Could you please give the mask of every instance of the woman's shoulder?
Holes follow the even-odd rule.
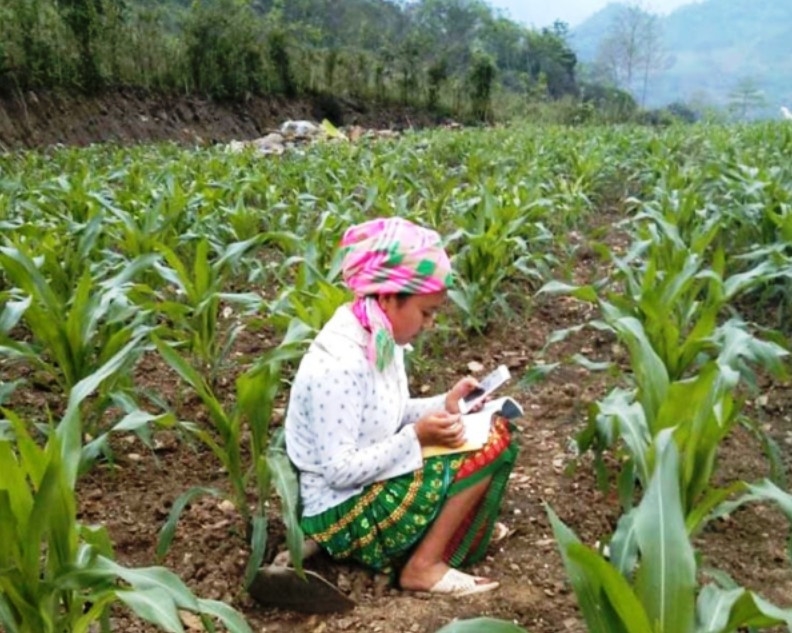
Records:
[[[366,346],[370,335],[362,326],[352,312],[350,305],[346,304],[339,307],[331,318],[322,328],[312,343],[309,351],[322,351],[332,356],[338,357],[342,360],[351,357],[364,359]]]

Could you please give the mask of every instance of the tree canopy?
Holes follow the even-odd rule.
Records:
[[[533,30],[518,24],[480,0],[192,0],[7,0],[0,11],[0,91],[7,93],[43,88],[62,88],[91,92],[121,86],[200,94],[225,99],[241,99],[247,95],[327,93],[340,97],[395,100],[448,107],[465,102],[471,110],[487,111],[482,102],[500,89],[519,95],[554,99],[579,93],[575,75],[577,59],[566,41],[566,25],[559,23],[552,29]]]

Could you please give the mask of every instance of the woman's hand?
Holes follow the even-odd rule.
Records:
[[[467,376],[455,384],[453,388],[446,394],[445,403],[446,411],[453,414],[459,414],[459,400],[466,396],[475,389],[479,387],[479,381],[475,378],[471,376]],[[476,411],[482,408],[483,402],[473,408],[472,411]]]
[[[465,441],[464,427],[461,422],[459,414],[451,414],[445,411],[438,411],[425,414],[415,424],[415,431],[421,446],[447,446],[453,448],[461,446]]]

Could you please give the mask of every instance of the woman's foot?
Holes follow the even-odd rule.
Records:
[[[451,568],[446,564],[441,562],[427,566],[422,566],[409,561],[400,573],[399,583],[402,589],[416,591],[427,591],[443,578],[444,574]]]
[[[488,578],[469,575],[450,567],[444,563],[439,563],[424,567],[415,564],[411,561],[403,569],[400,576],[400,585],[403,590],[418,591],[424,591],[458,596],[478,593],[496,588],[500,584]]]
[[[432,593],[436,593],[453,597],[458,597],[471,595],[490,591],[495,589],[499,586],[499,582],[486,578],[467,574],[456,569],[451,568],[446,573],[429,591]]]

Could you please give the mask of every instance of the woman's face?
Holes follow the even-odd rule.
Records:
[[[394,339],[398,345],[404,345],[412,342],[419,333],[433,324],[435,316],[445,299],[447,291],[442,291],[434,293],[419,295],[412,295],[405,298],[400,298],[396,295],[381,295],[378,300],[380,306],[388,317],[392,326]]]

